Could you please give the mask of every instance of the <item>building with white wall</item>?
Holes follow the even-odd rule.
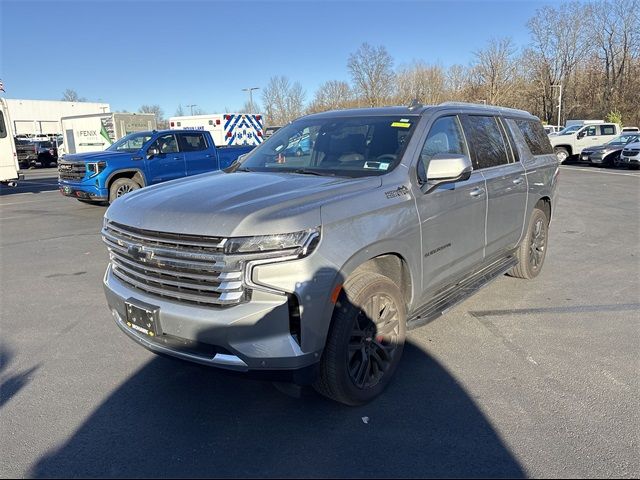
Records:
[[[102,113],[111,111],[109,103],[56,101],[42,100],[10,99],[6,98],[6,102],[13,125],[14,134],[58,134],[62,133],[60,122],[60,118],[70,116]]]

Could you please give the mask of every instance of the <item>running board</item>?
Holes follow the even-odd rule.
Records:
[[[412,329],[426,324],[444,314],[454,306],[470,297],[481,288],[506,272],[518,263],[517,259],[513,256],[509,256],[494,263],[465,279],[450,287],[446,288],[435,296],[433,300],[418,308],[410,317],[407,322],[407,328]]]

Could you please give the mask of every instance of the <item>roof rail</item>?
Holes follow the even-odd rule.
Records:
[[[531,113],[524,110],[506,107],[492,105],[472,103],[468,102],[462,102],[449,101],[445,102],[441,102],[438,106],[450,106],[473,107],[477,107],[484,108],[482,107],[490,108],[506,112],[518,113],[523,114],[532,115]]]
[[[425,106],[416,98],[414,98],[408,108],[411,111],[416,110],[420,108],[422,108]]]

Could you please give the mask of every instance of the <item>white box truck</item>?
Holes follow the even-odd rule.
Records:
[[[96,114],[72,116],[60,118],[63,135],[62,153],[67,154],[81,153],[104,150],[112,144],[127,134],[140,131],[155,130],[157,126],[155,114],[133,113],[102,113]],[[62,155],[59,148],[59,157]]]
[[[170,129],[192,129],[209,131],[217,147],[239,145],[252,145],[256,146],[260,144],[264,141],[264,123],[263,116],[259,114],[224,113],[226,114],[216,114],[172,117],[168,120]]]
[[[7,105],[5,99],[0,98],[0,183],[15,186],[19,178],[18,172],[19,168],[14,138],[12,125]]]

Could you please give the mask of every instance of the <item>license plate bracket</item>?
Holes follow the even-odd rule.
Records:
[[[161,330],[159,322],[159,307],[131,298],[125,301],[126,317],[126,322],[128,327],[146,336],[153,337],[161,335]]]

